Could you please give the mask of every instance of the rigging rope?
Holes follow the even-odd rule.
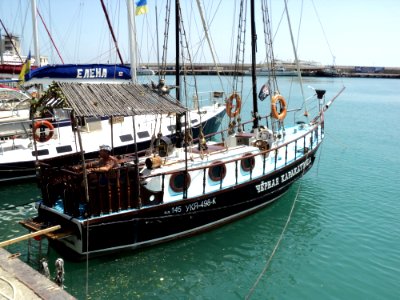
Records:
[[[290,20],[287,4],[287,1],[289,0],[284,0],[285,6],[285,10],[287,18],[290,35],[296,64],[298,75],[299,80],[300,82],[300,86],[303,102],[305,108],[305,112],[307,112],[307,108],[306,106],[302,80],[299,62],[297,54],[297,51],[296,46],[294,40],[293,33]],[[306,115],[305,113],[305,115],[308,121],[308,114]]]
[[[161,69],[159,73],[159,79],[164,78],[165,78],[165,72],[167,63],[167,59],[168,39],[168,35],[170,23],[170,13],[171,1],[169,0],[166,3],[166,11],[165,20],[164,39],[162,55],[161,64]]]
[[[222,80],[220,75],[219,68],[217,60],[215,56],[215,50],[212,42],[210,37],[208,33],[208,27],[205,21],[203,10],[201,5],[200,0],[197,0],[196,2],[199,10],[202,23],[206,39],[210,49],[212,57],[216,70],[218,78],[220,81],[221,86],[223,86]]]
[[[116,38],[114,32],[109,16],[106,8],[104,2],[104,0],[100,0],[103,11],[105,15],[108,26],[109,29],[114,43],[115,45],[116,50],[119,58],[122,65],[124,64],[122,56],[119,50],[118,43]]]
[[[181,17],[180,22],[180,28],[179,26],[180,31],[181,39],[179,39],[181,46],[181,55],[183,63],[183,68],[184,74],[186,75],[185,59],[185,55],[184,50],[187,49],[187,58],[188,63],[190,66],[190,70],[194,70],[193,62],[191,54],[189,50],[189,44],[183,20]],[[195,93],[195,96],[198,100],[198,89],[197,80],[196,76],[193,76]],[[186,102],[188,98],[187,88],[187,84],[184,84],[184,90],[185,96]],[[179,9],[180,16],[182,16],[181,6]],[[184,77],[184,81],[186,82],[186,77],[185,75]],[[198,106],[198,110],[200,113],[200,109]],[[186,104],[187,107],[187,102]]]
[[[331,55],[334,61],[335,56],[333,54],[330,44],[328,40],[323,26],[318,13],[313,0],[311,0],[311,2],[312,4],[317,17],[318,21],[320,24],[323,34],[324,37],[328,47]],[[333,65],[335,65],[335,63],[333,60]]]
[[[243,70],[245,51],[246,24],[247,20],[246,16],[247,10],[247,1],[240,1],[239,15],[239,19],[236,50],[236,54],[234,68],[234,73],[232,83],[232,88],[233,92],[237,92],[242,95],[243,87],[243,76],[238,76],[240,70]]]
[[[262,9],[263,24],[264,34],[264,40],[266,51],[266,55],[267,67],[271,72],[268,76],[268,85],[270,90],[272,90],[271,95],[273,95],[276,91],[279,93],[277,78],[275,76],[275,69],[274,65],[275,63],[275,59],[273,46],[273,40],[271,28],[271,20],[270,22],[267,0],[264,0],[261,5]],[[272,87],[269,85],[272,84]]]
[[[49,37],[51,42],[53,45],[62,63],[63,65],[64,63],[64,61],[60,53],[58,48],[55,43],[53,38],[43,18],[38,9],[37,8],[37,13],[40,18]],[[39,64],[40,66],[40,61]]]

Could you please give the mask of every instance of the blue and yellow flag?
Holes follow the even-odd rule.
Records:
[[[24,64],[23,65],[21,69],[21,71],[19,75],[19,84],[20,84],[24,83],[25,79],[25,75],[29,73],[30,72],[31,64],[31,53],[29,50],[29,53]]]
[[[135,14],[138,15],[149,13],[148,12],[147,0],[140,0],[136,2],[136,10]]]

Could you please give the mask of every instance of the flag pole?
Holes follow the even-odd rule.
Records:
[[[127,0],[128,20],[128,32],[129,40],[130,58],[131,80],[135,83],[137,82],[136,69],[137,64],[136,57],[136,32],[134,16],[134,10],[132,0]]]
[[[38,32],[36,12],[37,8],[36,4],[36,0],[32,0],[32,18],[33,30],[35,54],[35,65],[39,67],[40,67],[40,54],[38,36]]]

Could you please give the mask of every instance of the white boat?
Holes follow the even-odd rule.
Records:
[[[138,134],[135,139],[131,132],[133,124],[131,118],[115,118],[111,121],[110,116],[87,116],[75,127],[71,122],[71,108],[60,99],[52,98],[50,87],[50,96],[42,98],[28,109],[24,110],[22,119],[15,116],[4,120],[0,125],[0,182],[4,182],[34,178],[36,174],[35,165],[38,159],[47,159],[78,152],[76,131],[72,130],[73,127],[81,133],[86,154],[88,158],[97,156],[98,144],[100,140],[113,146],[114,154],[123,154],[135,148],[142,149],[147,148],[158,134],[168,137],[176,133],[178,127],[173,124],[174,114],[149,114],[140,116],[135,126]],[[129,66],[110,64],[65,64],[63,65],[47,65],[28,72],[25,76],[25,86],[30,86],[36,84],[47,86],[53,82],[76,82],[93,84],[94,90],[96,84],[106,84],[115,81],[119,84],[136,82],[136,69],[134,65]],[[214,91],[203,91],[200,100],[193,102],[193,106],[187,117],[187,122],[191,122],[192,135],[195,139],[201,131],[205,134],[215,131],[220,125],[225,112],[223,93],[216,97]],[[153,71],[148,69],[138,68],[148,75]],[[82,105],[87,101],[92,101],[82,96]],[[167,90],[160,90],[161,93],[167,93]],[[110,123],[118,124],[110,127]],[[153,89],[159,89],[156,84]],[[134,34],[130,28],[130,35]],[[149,104],[143,101],[143,105]],[[182,118],[182,124],[186,123]],[[150,81],[148,85],[154,84]]]
[[[142,66],[143,67],[140,67],[136,69],[137,75],[144,75],[151,76],[156,74],[155,71],[146,67]]]
[[[0,112],[4,118],[0,121],[0,182],[11,181],[31,178],[35,178],[35,163],[37,159],[47,159],[78,152],[76,131],[72,130],[71,117],[71,108],[57,98],[44,98],[29,108]],[[159,134],[169,137],[176,132],[175,119],[175,113],[169,114],[149,114],[138,117],[136,125],[137,134],[136,141],[132,134],[132,119],[124,117],[115,118],[111,121],[110,116],[88,116],[82,119],[76,128],[81,134],[87,158],[97,156],[99,140],[112,145],[116,154],[123,154],[133,150],[135,145],[138,149],[148,148],[151,142]],[[197,107],[190,110],[187,118],[192,127],[192,137],[197,138],[201,128],[204,134],[214,132],[220,125],[225,113],[225,108],[221,93],[216,97],[213,91],[202,93],[201,109]],[[82,105],[87,101],[93,100],[81,98]],[[98,85],[106,84],[104,80]],[[24,103],[30,105],[30,100]],[[110,126],[111,122],[115,126]]]
[[[220,141],[202,137],[197,141],[186,136],[182,139],[176,134],[174,142],[159,135],[154,146],[140,155],[137,151],[117,158],[118,165],[107,166],[108,156],[96,165],[96,161],[87,160],[80,154],[39,162],[38,175],[42,196],[36,217],[20,222],[32,232],[50,228],[58,231],[45,234],[60,250],[78,257],[85,258],[126,250],[132,250],[185,237],[209,230],[251,214],[267,206],[281,197],[295,181],[303,177],[311,168],[316,160],[318,151],[325,136],[325,112],[337,97],[325,101],[325,90],[315,90],[306,101],[311,110],[304,116],[302,108],[289,110],[284,96],[277,91],[275,78],[270,81],[269,94],[265,91],[262,98],[271,97],[271,112],[265,116],[258,116],[257,79],[252,77],[253,104],[249,118],[252,126],[245,131],[242,125],[242,94],[249,94],[249,91],[233,90],[225,105],[230,124]],[[110,85],[100,86],[98,91],[85,84],[57,84],[65,99],[72,104],[74,114],[79,117],[109,115],[129,117],[140,124],[140,114],[169,113],[186,114],[187,110],[178,102],[138,85]],[[238,45],[242,44],[246,16],[241,6]],[[158,106],[143,106],[141,95],[157,98]],[[82,105],[79,99],[82,94],[88,95],[88,99],[95,95],[104,95]],[[111,90],[115,101],[110,105],[106,90]],[[256,36],[254,22],[251,22],[252,36]],[[132,126],[132,136],[137,138],[136,126]],[[254,16],[254,0],[251,0],[251,11]],[[80,148],[83,153],[89,145],[84,145]],[[254,63],[256,52],[252,50]],[[183,90],[183,83],[177,86]],[[189,129],[187,121],[184,129]],[[253,39],[252,48],[256,46]],[[264,8],[262,12],[270,11]]]
[[[277,67],[272,69],[263,67],[261,68],[256,68],[256,74],[259,76],[298,76],[298,72],[295,70],[287,70],[286,68],[282,67]],[[246,72],[245,70],[245,75],[251,75],[251,70],[247,70]]]
[[[4,35],[1,39],[0,44],[3,45],[3,51],[0,51],[0,77],[5,78],[17,77],[21,71],[22,67],[27,59],[29,57],[32,65],[35,64],[35,58],[26,55],[21,54],[20,42],[20,38],[14,35],[10,34],[11,35]],[[41,66],[48,64],[48,58],[44,56],[40,56]]]

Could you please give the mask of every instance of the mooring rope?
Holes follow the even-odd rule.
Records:
[[[0,280],[4,281],[6,283],[11,287],[12,291],[12,297],[9,297],[2,292],[5,290],[1,291],[0,292],[0,296],[8,300],[12,300],[15,299],[15,293],[16,289],[12,282],[11,282],[5,278],[4,277],[0,277]]]
[[[288,217],[280,235],[280,236],[272,252],[263,269],[257,278],[255,282],[249,291],[245,298],[246,299],[250,299],[250,298],[254,292],[255,289],[258,285],[262,277],[264,276],[268,269],[272,260],[272,259],[276,252],[283,238],[287,228],[289,224],[300,192],[302,181],[300,181],[296,194],[296,195],[292,204]],[[319,158],[317,164],[317,169],[318,171],[320,159],[322,155],[322,148],[321,146]],[[302,172],[302,178],[305,173],[306,168],[304,168]],[[307,152],[306,159],[307,159],[309,155]],[[324,145],[321,142],[320,146]]]
[[[296,194],[296,195],[292,204],[288,217],[280,235],[280,236],[272,252],[263,269],[257,278],[255,282],[249,291],[250,292],[246,295],[245,299],[250,299],[255,289],[258,285],[261,279],[265,274],[269,267],[273,257],[275,254],[283,238],[287,228],[289,224],[300,192],[302,181],[300,181]],[[306,168],[303,168],[302,175],[301,177],[303,177],[305,173]],[[307,159],[309,155],[308,154],[304,157]]]
[[[300,190],[301,184],[301,180],[297,191],[297,192],[287,219],[279,238],[268,260],[266,264],[254,283],[249,292],[246,296],[245,299],[250,299],[255,289],[264,275],[268,269],[272,260],[272,259],[276,252],[283,238],[289,223],[291,219],[292,214],[294,210]]]

